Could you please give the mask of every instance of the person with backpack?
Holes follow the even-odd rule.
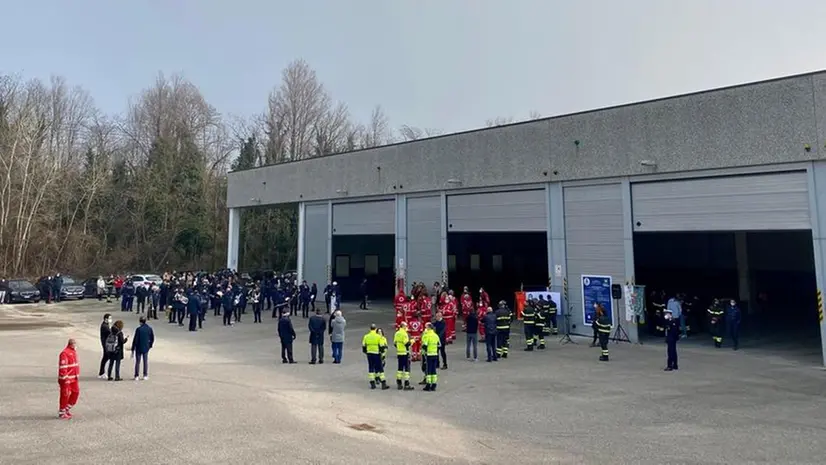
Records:
[[[110,333],[105,342],[105,348],[107,355],[108,362],[107,377],[108,381],[122,381],[120,374],[120,369],[121,361],[124,357],[124,345],[128,340],[128,336],[124,336],[123,331],[123,322],[119,320],[112,325]],[[113,378],[112,374],[113,366],[115,371],[115,377]]]

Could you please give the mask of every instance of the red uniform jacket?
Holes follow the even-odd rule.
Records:
[[[485,308],[489,307],[490,305],[490,300],[489,296],[487,292],[482,292],[480,295],[480,301],[484,303]]]
[[[479,334],[481,338],[485,338],[485,330],[484,325],[482,322],[487,312],[487,305],[481,300],[477,305],[477,317],[480,323],[479,326]]]
[[[58,379],[59,385],[66,385],[77,384],[79,381],[79,366],[75,349],[72,348],[68,346],[61,352],[59,358]]]
[[[464,293],[461,298],[461,317],[465,319],[465,316],[470,314],[474,309],[474,305],[472,297],[469,293]]]
[[[394,307],[396,314],[395,328],[398,330],[402,322],[406,320],[406,314],[405,310],[407,299],[402,289],[396,296],[394,300]]]

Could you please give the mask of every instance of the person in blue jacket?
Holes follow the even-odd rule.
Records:
[[[740,309],[735,300],[731,299],[725,311],[726,323],[726,327],[733,344],[733,350],[738,350],[739,346],[739,337],[742,314]]]
[[[310,289],[306,281],[303,281],[299,287],[299,293],[300,305],[302,313],[302,318],[309,318],[309,306],[311,298],[310,295]]]
[[[200,319],[201,315],[201,310],[200,299],[198,295],[191,289],[187,296],[187,302],[186,306],[189,314],[189,331],[197,331],[197,324]]]
[[[134,332],[131,349],[131,355],[135,360],[134,379],[138,382],[140,372],[139,370],[142,359],[143,361],[143,380],[148,380],[148,354],[154,344],[154,334],[153,330],[146,322],[146,316],[140,316],[140,326]]]
[[[223,289],[221,297],[223,312],[223,326],[232,326],[233,308],[233,302],[234,298],[231,286]]]

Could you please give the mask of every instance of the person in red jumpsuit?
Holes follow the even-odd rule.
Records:
[[[424,329],[424,324],[420,318],[416,317],[408,320],[408,333],[411,343],[410,352],[412,361],[421,361],[421,339]]]
[[[484,288],[480,288],[479,292],[480,294],[479,300],[484,303],[485,311],[489,306],[490,308],[490,298],[486,291],[485,292]]]
[[[406,321],[406,316],[405,312],[407,305],[407,298],[402,287],[397,294],[394,299],[394,307],[396,314],[395,325],[395,329],[398,330],[402,322]]]
[[[456,338],[456,323],[457,303],[452,289],[447,296],[443,312],[443,316],[446,323],[446,343],[451,344]]]
[[[66,347],[59,355],[58,382],[60,390],[59,405],[59,418],[64,419],[72,419],[71,410],[77,402],[79,395],[79,365],[76,350],[76,341],[70,338]]]
[[[472,312],[474,311],[474,304],[473,299],[471,295],[467,286],[465,286],[461,298],[461,311],[459,316],[463,319]]]
[[[433,314],[432,309],[432,305],[433,303],[430,297],[425,293],[419,298],[418,304],[419,306],[419,315],[424,325],[431,322]]]
[[[477,317],[480,322],[479,327],[479,338],[483,340],[485,339],[485,328],[484,324],[481,324],[484,318],[487,313],[487,307],[481,299],[477,304],[476,313],[477,311]]]

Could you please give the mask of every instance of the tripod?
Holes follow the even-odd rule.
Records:
[[[565,326],[564,324],[565,330],[563,335],[558,342],[561,344],[577,344],[570,336],[570,330],[571,328],[570,319],[571,315],[569,307],[569,312],[563,315],[565,319]]]
[[[617,319],[616,317],[617,325],[616,330],[611,338],[615,343],[624,342],[631,342],[629,337],[625,329],[623,328],[621,318],[619,318],[619,300],[615,299],[614,309],[617,309]]]

